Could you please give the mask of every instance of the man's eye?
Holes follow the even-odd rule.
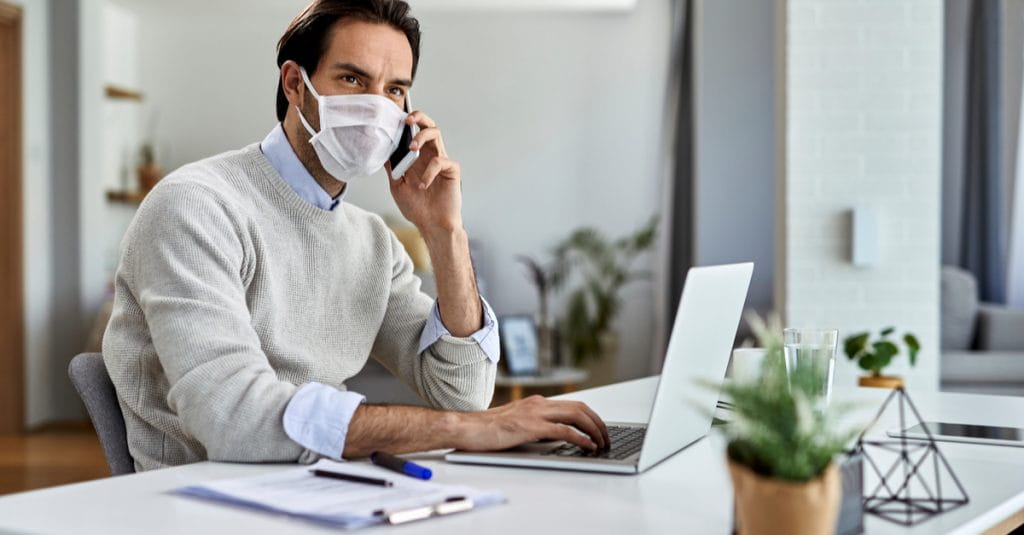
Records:
[[[340,78],[344,81],[348,83],[354,84],[358,84],[358,80],[355,76],[351,75],[344,75]]]
[[[405,92],[402,88],[396,87],[395,88],[391,88],[389,91],[393,96],[400,97],[404,96]]]

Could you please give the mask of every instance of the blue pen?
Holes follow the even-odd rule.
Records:
[[[370,460],[374,464],[411,477],[425,480],[429,480],[432,476],[432,471],[428,468],[416,464],[384,452],[377,451],[370,454]]]

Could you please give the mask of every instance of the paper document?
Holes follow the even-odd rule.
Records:
[[[452,498],[461,497],[472,500],[474,508],[503,502],[504,498],[499,493],[482,491],[463,486],[439,484],[412,478],[371,465],[320,460],[316,464],[264,475],[216,481],[180,488],[178,493],[292,516],[349,529],[384,523],[386,518],[379,511],[393,512],[441,504]],[[386,479],[395,483],[391,488],[314,476],[310,471],[314,469],[327,470],[340,473]]]

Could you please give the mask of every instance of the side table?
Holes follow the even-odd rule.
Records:
[[[508,388],[510,401],[515,401],[523,398],[524,390],[528,388],[542,388],[559,387],[563,393],[574,392],[578,384],[587,380],[589,376],[588,371],[582,369],[569,367],[560,367],[548,370],[537,375],[506,375],[499,372],[495,381],[495,387]]]

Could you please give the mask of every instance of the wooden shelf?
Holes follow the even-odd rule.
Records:
[[[105,93],[108,98],[115,99],[119,99],[134,100],[140,102],[143,100],[143,92],[111,84],[107,84],[105,87]]]
[[[116,202],[130,204],[140,204],[147,194],[144,192],[107,190],[107,200],[111,202]]]

